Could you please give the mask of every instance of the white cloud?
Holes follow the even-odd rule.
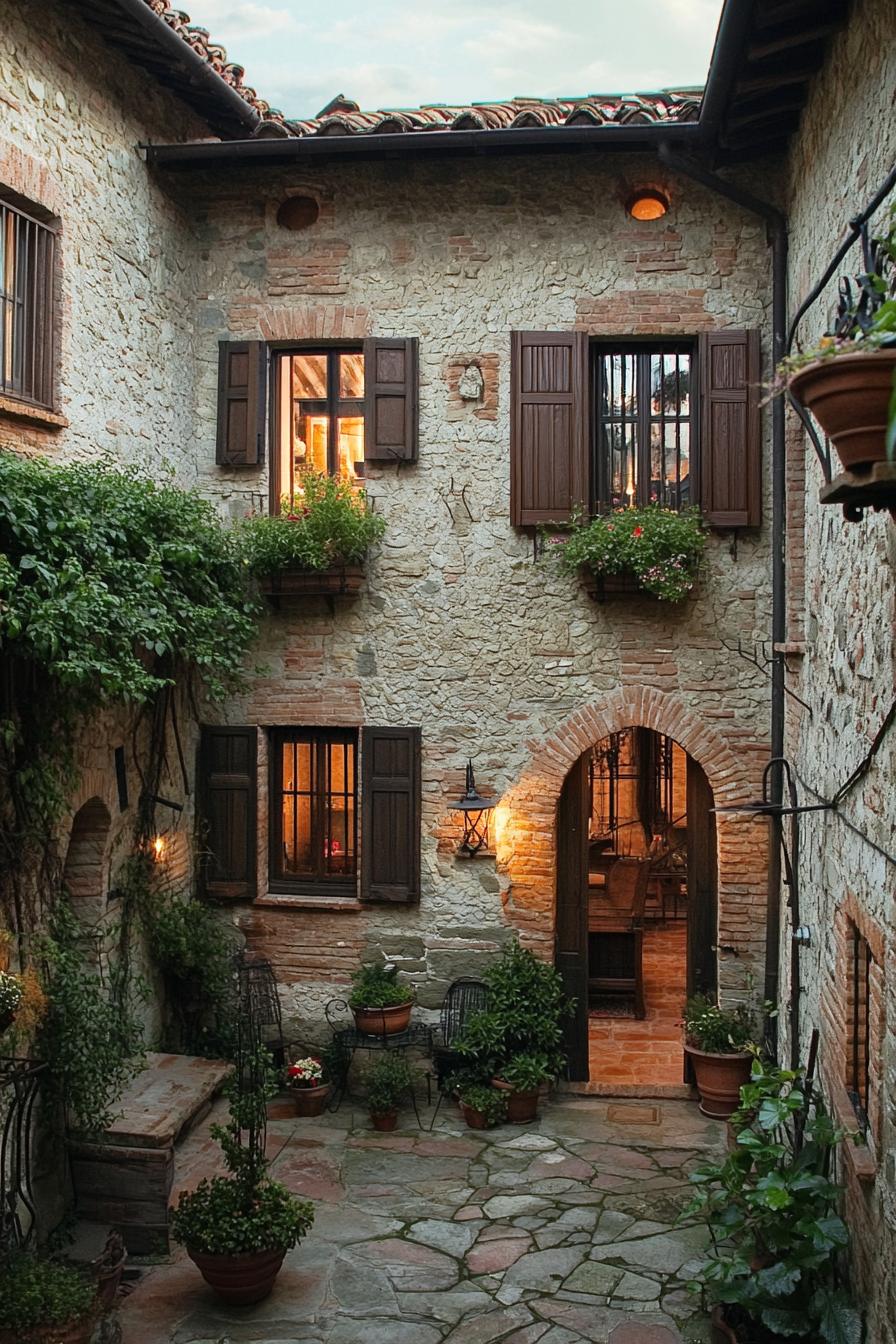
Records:
[[[212,40],[223,44],[235,40],[239,41],[250,37],[253,41],[289,31],[298,32],[301,26],[295,16],[285,7],[256,3],[252,0],[201,0],[200,4],[192,6],[191,16],[194,22],[209,30]]]

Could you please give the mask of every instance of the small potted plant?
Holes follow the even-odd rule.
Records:
[[[100,1306],[96,1285],[83,1270],[57,1261],[22,1252],[0,1261],[0,1344],[89,1344],[100,1315]]]
[[[331,1085],[325,1078],[323,1061],[319,1057],[308,1056],[298,1059],[286,1067],[286,1084],[293,1098],[297,1115],[304,1117],[316,1117],[322,1114],[331,1093]]]
[[[468,1127],[474,1129],[484,1129],[491,1128],[499,1124],[507,1117],[508,1103],[506,1095],[493,1087],[483,1083],[473,1083],[460,1088],[457,1094],[460,1107]]]
[[[411,1076],[407,1063],[400,1054],[386,1050],[367,1072],[368,1105],[372,1124],[379,1131],[387,1132],[396,1129],[399,1102],[412,1088]]]
[[[227,1126],[212,1126],[212,1135],[221,1145],[229,1175],[203,1179],[193,1191],[183,1192],[170,1220],[174,1238],[183,1244],[205,1280],[228,1305],[250,1305],[265,1299],[271,1292],[286,1253],[304,1237],[313,1222],[313,1207],[267,1175],[264,1141],[267,1102],[276,1094],[277,1088],[268,1053],[263,1049],[240,1063],[226,1090],[230,1101],[230,1116]]]
[[[714,1344],[749,1344],[796,1337],[818,1344],[845,1344],[862,1338],[859,1314],[837,1281],[837,1259],[847,1247],[848,1231],[838,1212],[843,1192],[830,1177],[834,1152],[842,1138],[819,1102],[813,1102],[801,1071],[783,1070],[754,1059],[750,1080],[742,1088],[743,1105],[731,1118],[734,1142],[722,1162],[701,1166],[690,1175],[696,1193],[681,1217],[704,1217],[711,1237],[708,1258],[690,1288],[713,1301]]]
[[[709,996],[698,994],[688,999],[683,1013],[684,1049],[692,1063],[700,1098],[700,1111],[714,1118],[728,1118],[740,1104],[740,1089],[749,1079],[752,1061],[757,1049],[755,1045],[756,1026],[754,1014],[742,1004],[728,1010],[722,1008]]]
[[[352,595],[363,586],[364,562],[371,547],[384,535],[385,521],[374,512],[364,490],[358,489],[348,480],[309,470],[302,473],[294,496],[282,498],[280,514],[251,517],[241,528],[243,552],[251,573],[259,580],[261,591],[271,599],[317,595]]]
[[[24,995],[23,985],[20,977],[5,971],[0,971],[0,1034],[4,1033],[12,1026]]]
[[[412,988],[397,981],[397,970],[396,966],[370,963],[362,965],[352,978],[352,990],[349,1001],[357,1030],[369,1035],[391,1035],[405,1031],[409,1025],[413,996]]]
[[[544,533],[546,552],[564,573],[573,575],[584,571],[591,583],[590,592],[599,602],[614,594],[641,592],[673,605],[684,600],[695,585],[706,538],[699,511],[692,507],[676,511],[657,504],[618,509],[590,520],[575,519],[570,531],[564,535],[548,531]]]
[[[492,1078],[492,1087],[506,1093],[507,1103],[507,1120],[511,1123],[528,1123],[536,1119],[540,1090],[543,1084],[549,1082],[554,1075],[546,1055],[519,1053],[501,1066],[496,1076]]]

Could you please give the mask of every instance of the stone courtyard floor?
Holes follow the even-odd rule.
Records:
[[[219,1303],[179,1248],[166,1262],[147,1266],[134,1291],[121,1304],[122,1344],[437,1344],[576,1344],[577,1340],[607,1344],[704,1344],[710,1337],[705,1319],[685,1285],[700,1260],[705,1231],[675,1222],[688,1196],[687,1171],[709,1155],[724,1151],[725,1127],[702,1117],[694,1102],[651,1102],[569,1097],[547,1104],[535,1126],[502,1126],[484,1133],[467,1130],[454,1107],[444,1104],[433,1132],[406,1127],[391,1135],[372,1131],[363,1105],[346,1100],[338,1112],[315,1120],[296,1120],[287,1101],[272,1105],[268,1144],[275,1177],[316,1203],[315,1228],[288,1257],[271,1298],[253,1308],[233,1309]],[[218,1151],[208,1133],[218,1108],[178,1149],[177,1187],[184,1189],[218,1168]]]

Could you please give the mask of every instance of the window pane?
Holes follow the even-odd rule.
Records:
[[[351,478],[364,476],[364,422],[362,414],[357,416],[339,416],[337,423],[338,474]]]
[[[308,741],[294,740],[283,743],[282,780],[283,791],[282,802],[282,869],[285,874],[308,876],[314,875],[313,829],[312,744]]]
[[[327,400],[327,355],[292,355],[292,375],[293,397],[297,400]]]
[[[690,358],[685,354],[649,354],[651,403],[650,410],[650,449],[651,471],[647,500],[677,509],[688,503],[690,495],[689,468],[689,388]]]
[[[637,357],[615,352],[601,357],[600,431],[598,475],[603,502],[617,508],[634,502],[638,483],[637,462],[638,436]]]
[[[338,395],[340,399],[358,399],[364,397],[364,358],[362,353],[339,354],[339,386]]]
[[[331,875],[352,876],[355,871],[355,764],[354,745],[349,742],[335,742],[327,744],[327,777],[325,789],[327,820],[324,842],[325,871]]]

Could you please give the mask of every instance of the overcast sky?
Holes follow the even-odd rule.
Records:
[[[310,0],[183,0],[193,19],[228,49],[229,57],[246,67],[246,81],[273,105],[292,117],[313,116],[335,95],[342,92],[366,109],[495,100],[521,95],[550,97],[651,90],[704,83],[722,0],[550,0],[417,0],[342,0],[337,6]]]

